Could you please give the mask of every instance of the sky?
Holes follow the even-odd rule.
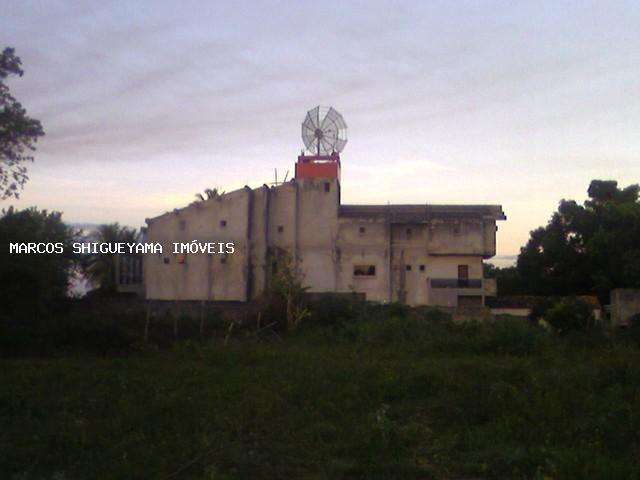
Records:
[[[299,127],[308,110],[318,105],[334,106],[348,123],[349,142],[342,154],[342,202],[347,203],[442,203],[501,204],[508,218],[498,226],[498,255],[516,255],[532,229],[545,224],[563,197],[583,202],[590,179],[616,179],[622,186],[639,182],[640,168],[640,2],[589,1],[481,2],[477,1],[351,2],[264,2],[20,1],[4,2],[0,16],[0,47],[13,46],[23,62],[25,75],[8,83],[30,115],[41,120],[46,133],[29,168],[30,178],[19,201],[1,201],[0,206],[36,207],[62,211],[65,221],[83,223],[117,222],[142,227],[145,219],[188,204],[207,187],[228,191],[273,181],[274,169],[290,175],[302,146]]]

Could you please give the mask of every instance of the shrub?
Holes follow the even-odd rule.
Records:
[[[505,317],[497,320],[492,324],[486,326],[489,330],[489,337],[486,344],[485,352],[508,354],[519,356],[532,354],[539,350],[548,340],[549,334],[540,327],[529,323],[521,318],[513,317]]]
[[[322,295],[311,299],[308,304],[310,313],[310,323],[323,326],[330,325],[335,325],[346,322],[351,322],[361,315],[365,306],[363,301],[358,297],[354,295],[336,294],[331,293]]]
[[[55,310],[64,302],[73,273],[75,258],[70,247],[76,236],[72,229],[62,221],[62,213],[31,208],[20,211],[11,208],[0,212],[0,236],[2,247],[0,251],[0,317],[5,316],[10,319],[28,319]],[[11,255],[8,243],[46,243],[57,244],[59,253],[41,254],[27,253]]]
[[[624,329],[622,337],[627,339],[634,343],[640,345],[640,313],[631,316],[629,320],[628,327]]]
[[[431,322],[447,322],[451,320],[451,315],[439,308],[435,307],[425,307],[418,310],[417,313],[420,317],[426,321]]]
[[[585,332],[593,329],[595,322],[591,307],[588,303],[575,297],[568,297],[558,301],[550,308],[546,312],[544,316],[545,321],[548,323],[560,333],[577,332]]]
[[[103,319],[94,317],[90,313],[70,312],[63,315],[47,317],[38,322],[3,322],[0,326],[0,357],[31,356],[46,356],[76,353],[80,353],[96,355],[118,355],[130,352],[136,340],[135,333],[126,328],[127,319],[111,318]]]
[[[529,319],[534,322],[544,318],[548,310],[562,299],[559,297],[542,297],[540,300],[536,301],[534,305],[532,306],[530,316],[529,314]]]
[[[279,248],[271,254],[276,261],[276,270],[272,272],[270,280],[269,292],[267,292],[267,296],[272,298],[269,303],[277,308],[284,309],[279,319],[279,323],[288,330],[295,329],[303,320],[309,316],[309,312],[304,305],[304,299],[305,293],[309,287],[303,285],[304,277],[298,267],[296,262],[288,251]]]

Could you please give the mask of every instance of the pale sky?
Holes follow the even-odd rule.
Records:
[[[23,61],[25,76],[10,82],[11,89],[32,116],[41,120],[47,136],[40,142],[21,201],[0,203],[60,210],[68,222],[114,222],[141,227],[145,219],[191,202],[195,193],[211,186],[227,191],[272,181],[274,168],[290,173],[302,145],[299,127],[307,111],[317,105],[331,105],[342,113],[349,127],[349,142],[342,155],[342,199],[346,203],[501,203],[508,218],[498,231],[498,255],[517,254],[532,229],[546,223],[561,197],[583,201],[591,178],[616,179],[623,186],[640,180],[640,2],[588,1],[472,2],[455,1],[375,2],[214,2],[4,1],[0,18],[0,47],[13,46]]]

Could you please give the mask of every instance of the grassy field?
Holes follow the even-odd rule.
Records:
[[[505,319],[490,325],[455,325],[445,321],[398,317],[390,314],[378,319],[304,328],[276,343],[237,338],[225,345],[220,341],[182,342],[167,350],[144,350],[125,356],[106,358],[68,354],[58,358],[4,359],[0,375],[0,478],[12,479],[185,479],[496,478],[621,479],[640,478],[640,349],[634,344],[597,335],[563,338],[519,321]]]

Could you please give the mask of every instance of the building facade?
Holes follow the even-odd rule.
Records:
[[[165,254],[144,256],[145,295],[150,300],[251,301],[267,288],[272,274],[278,267],[279,255],[286,251],[310,292],[358,292],[368,300],[385,302],[398,301],[412,305],[466,306],[483,305],[485,295],[495,295],[495,284],[483,278],[482,261],[496,254],[496,221],[506,219],[500,205],[345,205],[340,202],[340,160],[337,154],[327,156],[299,157],[294,180],[275,186],[248,187],[213,197],[147,220],[146,241],[163,243]],[[193,242],[234,242],[234,254],[170,254],[172,242]]]

